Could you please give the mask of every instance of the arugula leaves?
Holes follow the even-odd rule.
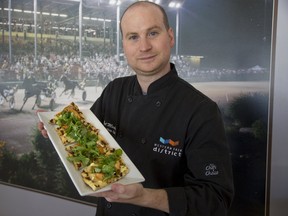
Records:
[[[71,155],[66,158],[71,162],[80,162],[83,166],[87,166],[92,163],[94,163],[91,172],[94,173],[100,173],[104,174],[104,181],[113,177],[119,170],[117,164],[119,160],[123,153],[122,149],[110,149],[107,151],[99,151],[99,146],[96,142],[99,140],[98,135],[94,133],[90,130],[89,126],[85,125],[84,122],[77,118],[73,113],[74,112],[65,111],[57,117],[56,124],[60,127],[65,128],[65,132],[67,136],[73,139],[77,142],[71,149]]]

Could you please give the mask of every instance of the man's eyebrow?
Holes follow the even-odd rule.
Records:
[[[147,32],[148,32],[155,29],[159,29],[160,31],[161,27],[157,25],[155,25],[145,30]],[[129,35],[136,35],[139,33],[135,32],[128,32],[125,34],[125,38],[126,37]]]
[[[156,25],[154,26],[153,26],[147,29],[147,33],[148,32],[155,29],[161,30],[162,28],[160,26]]]

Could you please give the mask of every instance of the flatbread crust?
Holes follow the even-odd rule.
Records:
[[[64,107],[62,111],[58,112],[53,119],[50,120],[51,125],[52,124],[56,124],[57,118],[63,114],[65,112],[72,112],[78,119],[85,120],[85,118],[83,114],[80,110],[78,106],[73,102],[71,102],[68,106]]]

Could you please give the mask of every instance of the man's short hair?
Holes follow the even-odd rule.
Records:
[[[163,7],[155,3],[146,1],[137,1],[139,2],[135,2],[128,6],[123,13],[120,20],[120,28],[121,34],[123,34],[122,31],[121,22],[122,24],[122,19],[126,12],[131,8],[135,7],[139,5],[151,5],[157,7],[161,12],[163,16],[163,22],[166,29],[168,30],[170,27],[167,14]]]

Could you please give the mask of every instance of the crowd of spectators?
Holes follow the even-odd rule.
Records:
[[[65,35],[73,36],[79,34],[78,29],[79,27],[77,22],[73,23],[73,22],[64,23],[66,22],[59,22],[59,18],[57,17],[53,20],[44,17],[40,23],[38,23],[38,28],[37,30],[39,34],[46,34],[58,36]],[[20,16],[12,15],[11,24],[11,31],[19,33],[34,33],[34,22],[33,17],[29,14],[23,14]],[[108,38],[112,35],[115,30],[110,26],[105,28],[105,33],[102,25],[88,22],[86,21],[83,25],[83,31],[85,32],[85,36],[89,37],[100,38],[104,37]],[[1,24],[0,29],[9,32],[9,25],[8,18],[4,17],[0,17],[0,22]]]
[[[34,44],[31,42],[19,44],[13,48],[13,62],[9,63],[8,52],[4,50],[0,54],[0,81],[21,81],[27,76],[33,75],[36,80],[47,80],[52,77],[58,79],[62,74],[66,74],[71,79],[79,80],[84,78],[88,80],[98,80],[102,85],[106,85],[109,81],[121,76],[126,76],[132,74],[124,59],[118,61],[115,54],[116,49],[115,45],[108,43],[99,45],[91,42],[83,42],[82,51],[82,61],[79,57],[79,46],[78,42],[66,40],[46,39],[43,44],[39,44],[39,53],[36,62],[34,56]],[[224,81],[230,81],[269,80],[269,74],[267,70],[258,66],[248,69],[205,68],[201,67],[196,67],[186,58],[173,56],[170,60],[176,64],[179,76],[191,82]]]

